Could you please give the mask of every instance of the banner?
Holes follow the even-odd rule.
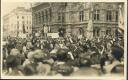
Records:
[[[19,37],[22,38],[27,38],[26,34],[19,34]]]
[[[38,37],[41,35],[39,33],[35,33],[35,36]]]
[[[118,23],[119,29],[117,30],[121,33],[123,33],[124,29],[124,20],[122,11],[123,7],[122,5],[119,5],[119,19]]]
[[[57,33],[47,33],[47,36],[51,36],[53,38],[59,38],[59,34]]]

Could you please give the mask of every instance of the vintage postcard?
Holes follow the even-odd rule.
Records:
[[[1,8],[1,15],[2,13],[1,20],[1,78],[4,79],[72,79],[99,80],[126,80],[126,76],[127,68],[126,70],[127,54],[127,0],[87,0],[83,1],[73,0],[66,1],[56,0],[52,1],[48,0],[49,1],[39,0],[18,0],[20,1],[12,0],[2,0],[1,3],[2,7]]]

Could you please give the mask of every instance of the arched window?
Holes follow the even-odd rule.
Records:
[[[48,21],[48,12],[49,11],[45,10],[46,22]]]
[[[38,16],[39,23],[41,23],[41,15],[39,11]]]
[[[94,20],[100,20],[100,10],[94,10]]]
[[[93,37],[97,36],[95,35],[96,33],[96,29],[93,29]]]
[[[22,19],[24,19],[24,16],[22,16]]]
[[[50,7],[49,9],[50,21],[52,20],[52,9]]]
[[[106,17],[107,21],[112,21],[112,11],[108,10],[110,11],[107,11],[107,13]]]
[[[118,11],[114,12],[117,13],[115,15],[116,19],[114,20],[118,21]]]
[[[38,24],[38,16],[35,12],[35,24]]]
[[[62,20],[61,19],[61,13],[58,13],[58,21]]]
[[[97,29],[97,35],[99,38],[100,34],[100,29]]]
[[[42,10],[41,14],[42,12],[41,18],[42,16],[42,22],[44,22],[44,12]]]
[[[17,16],[17,19],[19,19],[19,16]]]
[[[80,22],[84,21],[84,11],[80,11],[79,14],[79,18]]]

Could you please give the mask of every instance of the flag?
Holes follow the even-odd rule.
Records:
[[[118,27],[118,32],[122,34],[124,33],[124,22],[122,10],[123,9],[122,5],[119,5],[119,14]]]
[[[92,6],[90,11],[90,15],[88,24],[87,29],[87,39],[92,40],[93,36],[93,22],[92,20],[93,16],[92,15],[93,11],[93,7],[91,3],[90,5]]]
[[[87,30],[87,39],[91,40],[93,37],[93,24],[92,17],[93,19],[92,14],[93,8],[91,8],[89,21],[88,23]]]

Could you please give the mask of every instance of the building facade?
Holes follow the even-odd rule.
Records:
[[[27,9],[26,9],[23,7],[17,7],[17,8],[13,10],[8,14],[3,17],[3,30],[5,31],[3,31],[5,35],[3,36],[6,37],[8,36],[13,37],[22,37],[28,35],[32,33],[32,14],[31,10]]]
[[[50,33],[51,32],[58,32],[59,27],[60,28],[64,28],[66,31],[66,33],[70,33],[73,35],[79,36],[80,35],[88,36],[91,34],[92,37],[102,37],[106,35],[110,35],[115,36],[115,32],[118,27],[119,13],[119,7],[120,3],[104,3],[100,2],[96,3],[74,3],[68,2],[70,3],[41,3],[34,5],[32,9],[33,14],[33,31],[37,31],[41,30],[43,31],[46,25]]]

